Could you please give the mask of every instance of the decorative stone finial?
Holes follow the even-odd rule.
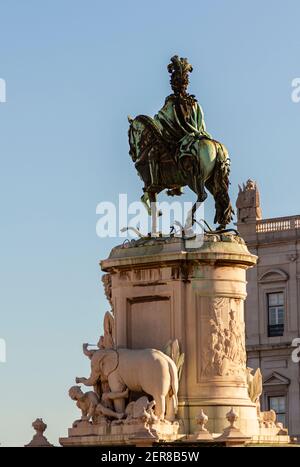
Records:
[[[198,426],[199,424],[199,432],[206,432],[208,431],[205,427],[208,421],[208,417],[204,412],[202,408],[201,408],[199,413],[196,417],[196,422]]]
[[[32,424],[32,426],[36,432],[29,444],[25,445],[25,447],[53,447],[53,445],[49,443],[47,439],[43,434],[47,427],[47,426],[48,425],[43,422],[42,418],[37,418]]]
[[[237,413],[232,406],[231,409],[226,415],[226,419],[229,421],[229,426],[225,428],[221,436],[215,439],[217,440],[225,442],[227,446],[233,445],[237,446],[240,445],[244,445],[251,437],[247,436],[243,433],[240,430],[236,425],[236,423],[239,417]]]
[[[199,413],[196,417],[196,423],[199,427],[195,434],[193,435],[191,439],[194,439],[200,441],[209,441],[213,439],[212,435],[209,432],[205,427],[208,421],[208,417],[204,412],[202,408],[201,408]]]
[[[226,418],[229,422],[230,424],[230,428],[237,428],[235,424],[237,422],[238,418],[238,414],[234,411],[233,406],[230,411],[226,414]]]

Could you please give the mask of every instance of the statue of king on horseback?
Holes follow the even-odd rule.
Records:
[[[207,195],[205,188],[214,196],[216,210],[214,222],[219,224],[218,230],[224,230],[231,220],[233,212],[228,193],[229,183],[230,161],[226,148],[219,142],[213,139],[206,129],[203,112],[195,97],[187,92],[189,81],[189,73],[192,72],[192,67],[184,57],[173,56],[167,70],[171,74],[170,81],[173,93],[166,98],[164,106],[153,118],[145,115],[139,115],[133,119],[129,118],[129,135],[130,155],[140,176],[144,183],[142,200],[151,215],[151,203],[156,203],[157,194],[166,188],[169,196],[180,195],[184,186],[190,187],[197,195],[197,200],[192,209],[192,223],[198,205],[206,199]]]

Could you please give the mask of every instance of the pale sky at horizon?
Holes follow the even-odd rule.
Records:
[[[66,436],[68,428],[80,414],[66,393],[77,376],[88,376],[90,362],[82,355],[81,342],[96,342],[101,331],[103,314],[109,307],[103,293],[99,263],[120,240],[116,239],[101,239],[96,236],[96,205],[102,201],[117,201],[119,193],[127,193],[129,201],[139,200],[142,186],[128,154],[127,115],[155,114],[170,92],[167,65],[174,54],[189,58],[194,67],[189,91],[196,95],[204,111],[207,130],[228,148],[232,163],[230,195],[234,204],[239,185],[250,177],[258,181],[264,218],[300,214],[299,151],[300,104],[291,102],[292,80],[300,75],[300,38],[299,31],[300,3],[296,0],[272,0],[244,2],[238,0],[186,1],[172,0],[146,2],[134,0],[108,2],[92,0],[54,0],[50,2],[10,0],[0,0],[0,78],[7,82],[7,103],[0,103],[1,212],[0,337],[7,343],[7,363],[0,363],[0,445],[23,445],[29,442],[33,433],[31,422],[41,416],[48,425],[46,434],[50,442],[58,444],[58,436]],[[204,211],[210,223],[213,216],[213,201],[209,198]],[[188,193],[185,199],[195,199]]]

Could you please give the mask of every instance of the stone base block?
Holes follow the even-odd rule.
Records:
[[[227,405],[224,401],[223,405],[205,405],[205,403],[198,401],[200,402],[189,406],[187,412],[183,406],[179,408],[179,417],[183,419],[183,430],[187,433],[193,433],[197,432],[196,418],[201,408],[203,409],[208,418],[208,422],[206,426],[209,432],[221,435],[228,424],[226,419],[226,415],[232,406],[232,405]],[[251,402],[247,405],[241,406],[233,405],[233,409],[238,413],[238,425],[242,433],[247,436],[259,435],[259,428],[256,407]],[[184,418],[186,413],[188,414],[188,418]]]
[[[97,435],[102,436],[108,434],[108,428],[109,430],[108,424],[98,425],[93,425],[92,423],[85,421],[80,421],[74,423],[72,428],[68,428],[68,436],[71,437],[84,436]]]
[[[193,435],[189,435],[187,439],[189,441],[211,441],[213,440],[213,436],[207,431],[203,431],[205,430],[197,432]]]
[[[287,435],[259,435],[257,436],[253,436],[251,440],[250,444],[262,444],[281,445],[285,445],[290,443],[291,441],[289,436]]]
[[[85,446],[118,445],[146,445],[151,446],[154,442],[165,441],[171,442],[181,438],[178,434],[179,428],[179,422],[170,423],[168,422],[158,421],[150,425],[142,422],[130,423],[114,423],[106,425],[94,425],[89,422],[80,422],[68,430],[68,438],[60,438],[59,442],[63,446]]]

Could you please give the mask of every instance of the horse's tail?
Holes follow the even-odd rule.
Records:
[[[214,169],[212,174],[206,182],[207,189],[214,195],[216,211],[214,222],[219,224],[223,227],[230,223],[233,217],[234,211],[231,204],[228,192],[229,188],[230,160],[227,149],[221,143],[214,141],[216,149],[216,160]]]

